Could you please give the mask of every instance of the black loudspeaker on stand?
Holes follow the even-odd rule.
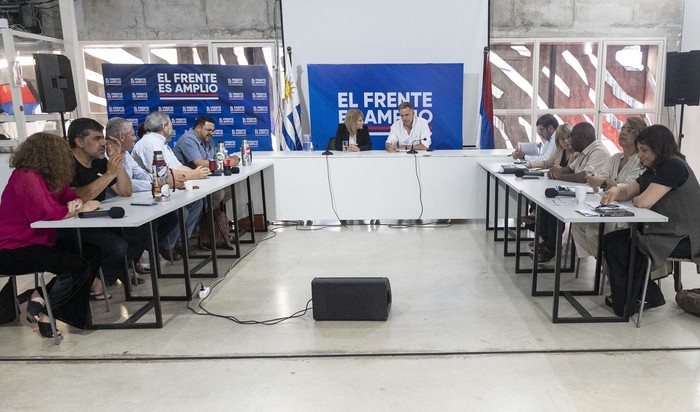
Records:
[[[700,104],[700,50],[686,52],[667,52],[665,84],[664,106],[670,106],[681,105],[680,121],[678,139],[679,150],[681,145],[683,137],[682,129],[683,131],[684,109],[685,105],[696,106]]]
[[[60,113],[64,137],[66,136],[64,114],[64,112],[70,112],[76,109],[77,103],[70,61],[66,56],[55,54],[33,54],[36,66],[36,73],[39,93],[43,112],[48,113]]]
[[[318,277],[313,279],[312,284],[313,316],[315,320],[387,320],[389,314],[392,298],[389,280],[384,277],[341,277],[337,278],[327,277]]]

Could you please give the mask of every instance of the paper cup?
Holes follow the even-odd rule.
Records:
[[[586,195],[588,188],[587,186],[576,186],[575,191],[576,198],[579,204],[582,205],[586,202],[585,201]]]
[[[189,180],[184,182],[185,188],[185,190],[190,191],[194,190],[193,189],[193,182]]]

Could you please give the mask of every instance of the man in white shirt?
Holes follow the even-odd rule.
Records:
[[[512,157],[517,160],[518,159],[525,160],[526,162],[530,162],[544,160],[548,160],[552,155],[556,149],[554,134],[559,125],[559,123],[553,115],[549,114],[542,115],[544,116],[539,117],[536,123],[537,128],[537,132],[541,139],[543,145],[538,155],[526,155],[523,151],[518,148],[512,152]]]
[[[388,152],[394,152],[400,149],[405,149],[412,148],[416,150],[427,150],[431,143],[431,132],[428,124],[426,120],[420,117],[416,117],[414,109],[410,102],[402,102],[398,108],[401,119],[396,121],[391,127],[388,137],[384,146]]]
[[[209,173],[208,168],[200,167],[192,169],[180,163],[168,145],[172,137],[173,131],[172,123],[168,115],[162,112],[155,112],[148,115],[144,122],[144,126],[146,133],[134,146],[132,153],[135,160],[143,170],[149,171],[152,166],[154,151],[161,151],[167,166],[173,171],[176,187],[184,188],[184,180],[195,179],[205,179]],[[181,260],[181,250],[175,247],[180,234],[178,223],[160,243],[160,252],[163,257],[170,260]],[[181,241],[186,242],[190,237],[199,219],[203,206],[203,201],[199,200],[190,204],[183,209],[186,226],[187,239]]]

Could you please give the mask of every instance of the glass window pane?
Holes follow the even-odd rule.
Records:
[[[208,47],[203,45],[173,46],[175,45],[164,46],[158,45],[160,46],[151,46],[149,49],[151,64],[209,64]]]
[[[537,107],[541,109],[586,109],[595,107],[596,97],[596,85],[598,57],[598,42],[581,42],[579,43],[540,43],[540,61],[538,75],[538,96]]]
[[[606,49],[606,62],[604,108],[622,108],[651,109],[655,107],[657,91],[659,47],[656,43],[652,45],[608,45]]]
[[[517,142],[529,142],[531,138],[532,126],[532,116],[528,115],[494,115],[494,132],[495,148],[512,148],[517,147]]]
[[[90,108],[90,113],[95,115],[104,114],[106,120],[106,101],[104,91],[104,84],[102,68],[102,64],[106,63],[117,64],[143,64],[144,62],[141,56],[141,47],[137,45],[130,46],[102,47],[84,47],[83,51],[85,64],[85,72],[88,89],[88,97]]]
[[[499,44],[493,45],[490,57],[491,65],[493,100],[494,109],[532,109],[533,79],[532,69],[533,65],[533,43],[510,45]]]

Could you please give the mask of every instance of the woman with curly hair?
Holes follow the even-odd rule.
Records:
[[[82,329],[87,323],[90,286],[101,259],[100,249],[86,244],[81,258],[76,242],[56,243],[56,229],[34,229],[29,225],[40,220],[57,220],[74,217],[80,212],[96,210],[100,202],[92,201],[83,203],[69,185],[74,173],[73,155],[67,142],[59,136],[47,133],[35,133],[27,138],[16,150],[11,157],[10,166],[14,169],[0,200],[0,232],[4,234],[0,240],[0,274],[15,275],[45,271],[57,274],[47,286],[53,312],[56,318]],[[27,320],[32,323],[37,322],[40,334],[45,337],[54,337],[46,314],[44,300],[39,290],[34,289],[21,294],[20,300],[27,299]],[[13,289],[8,282],[0,293],[0,324],[14,319],[14,302]]]

